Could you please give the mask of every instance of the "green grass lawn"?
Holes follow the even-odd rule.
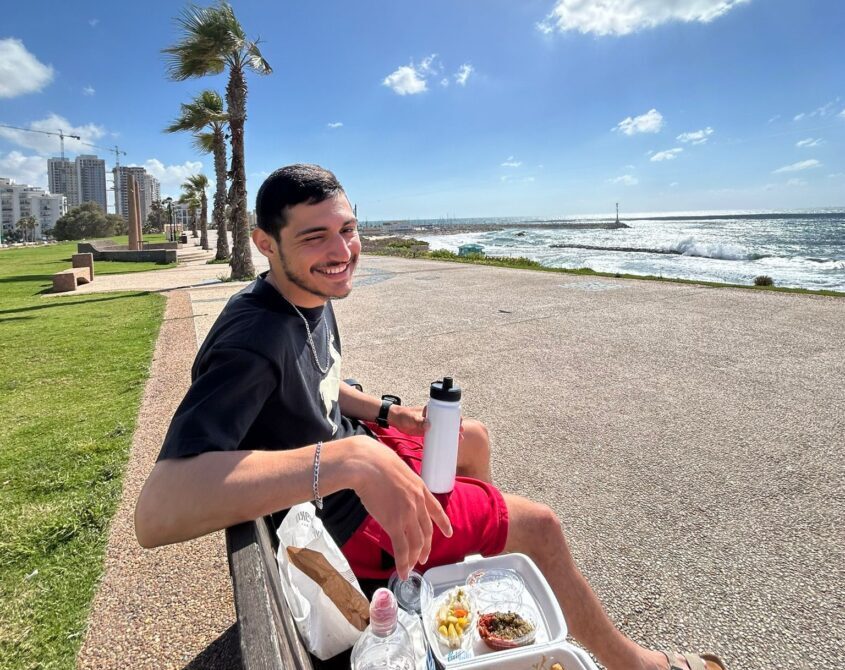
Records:
[[[42,294],[51,284],[51,273],[70,267],[70,256],[77,249],[74,243],[0,250],[0,488],[0,669],[74,668],[90,605],[102,568],[107,528],[121,492],[122,477],[165,301],[159,294],[115,293],[46,298]],[[96,262],[96,274],[121,273],[167,267],[148,263]]]

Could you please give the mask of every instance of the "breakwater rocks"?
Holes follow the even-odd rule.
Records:
[[[417,226],[408,231],[412,234],[434,235],[457,234],[508,231],[512,230],[521,231],[531,229],[543,229],[547,230],[558,229],[586,230],[591,229],[603,229],[607,230],[629,228],[624,222],[606,221],[571,221],[550,220],[546,221],[536,221],[517,224],[450,224]],[[366,229],[362,229],[362,233],[367,233]]]

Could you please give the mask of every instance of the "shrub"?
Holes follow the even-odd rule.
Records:
[[[774,286],[774,282],[772,278],[765,275],[761,275],[754,278],[754,282],[753,282],[755,286]]]

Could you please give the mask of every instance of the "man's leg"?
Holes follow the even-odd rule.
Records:
[[[667,660],[663,654],[645,649],[623,635],[615,628],[589,585],[574,563],[560,523],[553,511],[544,505],[516,496],[504,494],[509,514],[508,535],[505,551],[525,553],[533,559],[549,582],[560,604],[573,637],[593,653],[608,670],[667,670]]]
[[[490,444],[488,431],[484,424],[476,420],[463,419],[463,437],[459,443],[457,467],[457,474],[461,476],[470,477],[491,483],[490,456]]]

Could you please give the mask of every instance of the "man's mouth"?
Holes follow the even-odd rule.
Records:
[[[346,263],[317,268],[314,271],[330,278],[341,278],[349,271],[350,271],[353,265],[352,261]]]

